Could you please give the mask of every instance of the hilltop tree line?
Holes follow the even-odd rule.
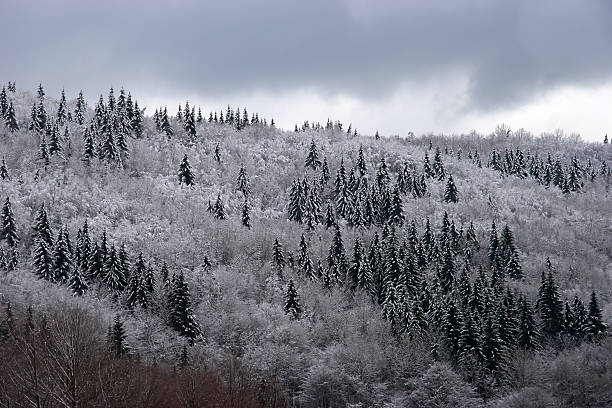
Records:
[[[392,176],[384,157],[381,158],[374,174],[369,174],[362,146],[360,147],[353,166],[348,174],[342,158],[333,183],[330,187],[330,172],[326,155],[322,159],[314,139],[310,145],[304,166],[311,171],[301,180],[293,180],[289,193],[288,214],[289,220],[304,224],[310,231],[320,224],[332,229],[337,224],[339,219],[345,220],[348,226],[356,228],[389,225],[402,226],[405,220],[403,200],[409,195],[415,198],[425,197],[429,194],[427,179],[434,179],[440,181],[447,180],[443,200],[450,203],[458,202],[459,193],[452,177],[447,175],[438,149],[432,166],[425,153],[423,172],[419,172],[414,165],[404,162],[402,168],[398,170],[393,183]],[[323,198],[327,198],[326,211],[322,211]]]

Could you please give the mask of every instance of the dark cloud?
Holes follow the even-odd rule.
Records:
[[[402,82],[431,80],[457,70],[469,73],[469,107],[483,110],[517,105],[544,91],[566,84],[584,85],[600,82],[612,76],[612,3],[605,1],[455,1],[401,2],[389,0],[371,1],[288,0],[203,2],[194,0],[156,1],[30,1],[6,0],[1,3],[3,53],[0,76],[4,81],[12,79],[33,88],[39,80],[52,89],[66,88],[73,92],[83,87],[90,97],[111,85],[165,92],[175,95],[186,93],[216,98],[260,90],[272,92],[311,87],[322,93],[347,93],[363,98],[383,98]]]

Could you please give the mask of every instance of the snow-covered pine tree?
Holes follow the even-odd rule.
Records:
[[[126,277],[123,273],[123,268],[117,251],[114,245],[112,245],[106,258],[102,272],[102,283],[106,285],[107,289],[115,296],[126,287]]]
[[[179,167],[178,174],[179,184],[184,184],[188,186],[194,185],[195,179],[191,166],[188,159],[187,154],[185,154]]]
[[[7,165],[4,156],[3,158],[0,165],[0,179],[5,180],[10,180],[10,178]]]
[[[213,214],[217,219],[222,220],[226,219],[227,218],[227,214],[225,210],[224,203],[219,193],[215,202]]]
[[[248,176],[245,168],[244,165],[241,165],[238,176],[236,182],[236,190],[242,192],[245,197],[246,197],[250,196],[251,192],[251,188]]]
[[[76,296],[81,296],[88,290],[88,286],[85,278],[80,268],[74,267],[69,278],[68,282],[68,286],[72,292]]]
[[[60,284],[66,284],[68,282],[73,270],[73,264],[72,255],[70,249],[69,239],[65,226],[64,229],[60,229],[55,245],[53,259],[54,257],[53,266],[53,281]]]
[[[37,236],[34,239],[34,259],[33,263],[34,269],[34,273],[41,279],[52,281],[54,280],[52,248],[48,245],[46,241]]]
[[[305,160],[305,167],[310,168],[316,171],[322,164],[321,159],[320,161],[318,149],[314,140],[312,138],[309,150],[307,156]]]
[[[34,232],[35,238],[40,238],[47,244],[47,248],[53,246],[53,235],[51,227],[49,222],[47,212],[43,201],[35,219]]]
[[[520,296],[518,304],[519,321],[518,328],[517,343],[520,348],[524,350],[536,350],[539,346],[539,341],[540,335],[535,320],[533,310],[527,299],[523,296]]]
[[[56,116],[57,122],[59,126],[63,126],[66,122],[67,118],[67,110],[65,92],[63,88],[62,90],[60,100],[57,111]]]
[[[276,267],[278,272],[281,273],[286,263],[285,261],[282,244],[280,242],[278,238],[276,238],[274,243],[273,246],[273,254],[272,256],[273,262]]]
[[[2,86],[2,90],[0,92],[0,116],[2,116],[2,118],[6,118],[6,113],[7,115],[9,105],[8,98],[6,92],[6,88]]]
[[[289,315],[293,319],[299,319],[302,312],[302,308],[300,304],[298,295],[294,283],[292,279],[290,279],[287,288],[285,299],[285,304],[284,306],[285,314]]]
[[[251,229],[250,206],[248,199],[248,196],[245,196],[244,201],[242,207],[241,215],[241,219],[242,225],[246,227],[247,229]]]
[[[458,200],[458,191],[453,179],[452,175],[449,175],[446,186],[444,194],[444,201],[448,203],[456,203]]]
[[[405,218],[403,210],[403,202],[400,195],[400,189],[396,186],[393,191],[393,193],[389,215],[389,221],[390,225],[399,226],[403,226]]]
[[[17,120],[15,111],[13,103],[13,101],[11,101],[8,108],[7,112],[5,116],[5,124],[11,133],[13,133],[19,130],[19,124]]]
[[[541,284],[538,291],[537,307],[540,313],[542,324],[542,331],[547,335],[551,337],[557,336],[563,329],[563,304],[560,299],[557,286],[552,275],[552,271],[549,267],[548,273],[542,272]]]
[[[146,267],[142,253],[140,253],[133,267],[127,286],[127,304],[132,309],[138,304],[145,308],[146,308],[149,302],[149,293],[145,290],[144,283],[144,279],[146,271]]]
[[[74,114],[75,114],[75,119],[78,125],[83,125],[85,121],[86,105],[82,90],[81,90],[77,98],[76,103]]]
[[[187,283],[182,272],[173,278],[168,301],[169,309],[170,324],[178,333],[187,338],[189,343],[193,344],[197,338],[202,335],[201,329],[195,318],[192,308],[192,302]]]
[[[144,126],[144,121],[143,114],[138,105],[138,101],[135,101],[133,108],[133,113],[131,117],[131,128],[136,138],[141,138],[143,134]]]
[[[53,155],[57,155],[59,157],[63,157],[63,150],[64,152],[61,136],[57,122],[52,125],[52,130],[49,141],[49,154],[53,156]]]
[[[15,218],[12,208],[12,205],[8,196],[7,197],[3,206],[2,215],[2,227],[0,239],[6,239],[8,245],[12,248],[16,247],[20,240],[17,230]]]
[[[586,324],[586,333],[588,341],[595,341],[600,339],[604,337],[607,331],[607,327],[603,319],[602,314],[597,297],[594,291],[592,291],[588,307],[588,314]]]

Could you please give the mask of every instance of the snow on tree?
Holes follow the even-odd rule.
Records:
[[[213,208],[213,214],[217,219],[222,220],[226,219],[227,218],[227,214],[225,210],[224,204],[220,194],[218,194],[218,195]]]
[[[19,130],[20,129],[19,124],[17,120],[15,111],[13,103],[13,101],[11,101],[8,108],[7,112],[5,116],[5,124],[11,133],[13,133]]]
[[[588,314],[586,324],[586,331],[587,337],[590,341],[594,341],[602,338],[606,335],[607,327],[603,320],[601,309],[600,309],[598,300],[594,291],[592,291],[588,308]]]
[[[452,175],[449,175],[446,186],[444,194],[444,201],[448,203],[456,203],[458,200],[458,191],[453,179]]]
[[[246,197],[250,196],[251,192],[251,188],[248,176],[245,168],[244,165],[241,165],[238,176],[236,182],[236,190],[242,192],[245,197]]]
[[[193,344],[197,338],[202,335],[201,329],[195,318],[192,308],[191,298],[188,285],[182,272],[178,274],[173,277],[171,284],[171,288],[168,299],[170,324],[178,333],[187,338],[189,343]]]
[[[0,179],[5,180],[10,180],[10,178],[8,170],[6,163],[5,158],[3,158],[0,165]]]
[[[55,245],[53,259],[54,257],[53,270],[53,281],[62,284],[68,283],[68,282],[73,270],[73,263],[69,240],[65,227],[64,229],[60,229]]]
[[[291,318],[295,319],[299,319],[302,312],[302,308],[300,304],[296,288],[292,279],[290,279],[288,284],[286,293],[285,298],[285,304],[284,306],[285,314],[290,315]]]
[[[195,177],[191,168],[187,155],[185,154],[179,167],[178,174],[179,184],[184,184],[188,186],[194,185]]]
[[[0,238],[6,240],[8,245],[12,248],[16,247],[20,240],[17,231],[16,223],[10,199],[7,195],[3,208],[2,213],[2,227],[1,234]]]
[[[245,196],[244,201],[242,206],[241,217],[241,221],[242,225],[249,229],[251,228],[250,207],[249,201],[247,196]]]
[[[311,169],[316,171],[322,164],[321,159],[320,161],[318,149],[314,140],[315,139],[312,139],[308,154],[305,160],[305,167],[310,167]]]

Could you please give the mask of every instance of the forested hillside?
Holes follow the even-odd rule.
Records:
[[[612,151],[606,135],[604,143],[586,143],[559,133],[536,136],[501,126],[492,134],[400,136],[360,135],[352,124],[306,122],[288,131],[277,128],[273,119],[244,106],[208,110],[189,101],[178,107],[142,107],[126,89],[112,90],[88,101],[80,95],[47,95],[42,84],[33,93],[10,82],[1,90],[0,159],[1,236],[0,245],[0,363],[0,406],[102,406],[423,407],[490,407],[611,406],[612,348],[608,327],[612,321],[612,228],[610,191]],[[132,390],[119,397],[121,387]]]

